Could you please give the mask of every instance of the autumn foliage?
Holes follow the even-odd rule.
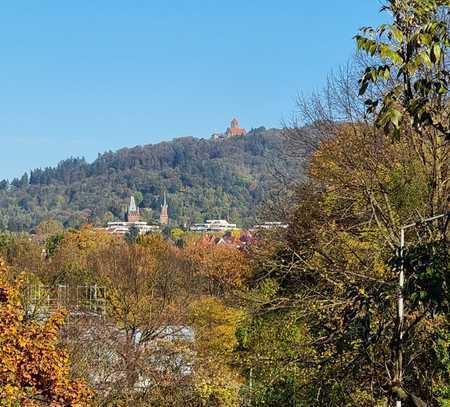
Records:
[[[0,361],[0,405],[5,406],[22,406],[26,407],[49,406],[55,407],[64,406],[84,407],[89,405],[93,394],[82,381],[75,381],[70,378],[69,371],[68,355],[64,349],[59,346],[58,333],[63,321],[63,315],[60,311],[44,321],[32,321],[26,319],[20,302],[18,290],[18,283],[9,283],[6,277],[6,268],[2,259],[0,258]]]

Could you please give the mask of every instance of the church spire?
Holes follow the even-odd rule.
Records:
[[[164,192],[164,198],[163,203],[161,206],[160,220],[160,224],[165,225],[167,225],[169,222],[168,212],[168,208],[166,196],[166,192]]]
[[[128,207],[128,212],[135,212],[137,211],[136,206],[135,200],[134,196],[131,196],[130,200],[129,209]]]
[[[126,216],[126,221],[129,222],[137,222],[140,220],[139,209],[137,208],[134,196],[132,195],[130,198],[130,202],[128,208]]]

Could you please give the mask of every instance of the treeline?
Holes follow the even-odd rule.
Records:
[[[123,219],[125,208],[131,194],[135,194],[139,207],[148,209],[144,212],[144,221],[158,220],[162,194],[167,191],[169,203],[169,214],[175,225],[203,221],[207,218],[228,218],[243,226],[252,224],[255,220],[257,209],[273,188],[274,174],[289,172],[293,169],[294,161],[284,158],[283,139],[279,131],[260,128],[251,131],[248,135],[222,141],[188,138],[177,139],[171,142],[122,149],[114,153],[110,152],[100,155],[91,165],[83,159],[73,158],[63,161],[54,168],[36,169],[20,178],[0,183],[0,228],[16,231],[29,230],[46,219],[54,219],[69,227],[76,227],[87,222],[99,225],[111,220]]]

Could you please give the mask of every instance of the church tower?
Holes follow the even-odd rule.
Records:
[[[131,196],[129,205],[126,216],[126,221],[129,222],[138,222],[140,219],[139,209],[136,205],[134,196]]]
[[[162,205],[161,206],[160,220],[160,224],[165,225],[169,224],[168,207],[166,199],[166,194],[164,191],[164,200]]]

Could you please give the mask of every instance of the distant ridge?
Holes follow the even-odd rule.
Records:
[[[100,225],[115,219],[123,219],[127,201],[133,193],[144,217],[149,221],[156,221],[159,217],[162,194],[166,190],[170,219],[176,224],[200,222],[208,218],[225,218],[241,225],[250,225],[255,219],[256,210],[270,191],[272,179],[271,166],[276,165],[288,171],[292,165],[283,155],[283,140],[280,130],[260,127],[242,135],[236,135],[219,140],[185,137],[153,145],[138,146],[100,154],[94,162],[88,164],[84,159],[72,158],[62,161],[54,168],[36,169],[9,184],[5,181],[0,183],[0,229],[29,230],[44,220],[50,218],[58,220],[68,227],[76,227],[86,222]]]

